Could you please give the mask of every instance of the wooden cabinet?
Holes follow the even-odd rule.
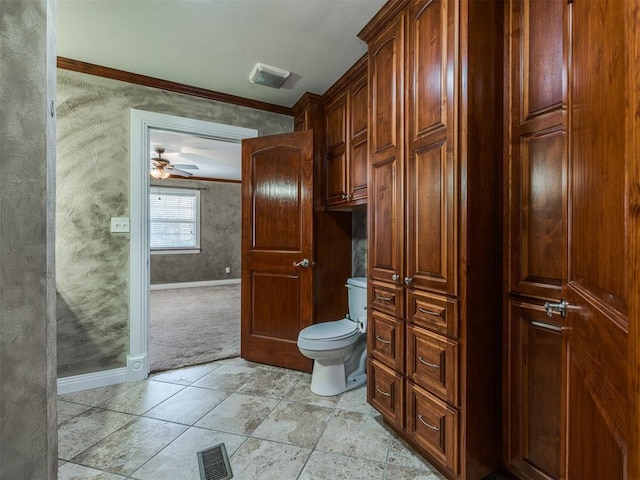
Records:
[[[379,404],[375,383],[369,383],[369,401],[395,430],[448,477],[476,479],[493,472],[500,464],[501,419],[499,406],[501,399],[501,282],[502,93],[503,3],[478,0],[414,0],[388,2],[359,35],[369,44],[369,224],[368,249],[370,290],[369,299],[370,345],[377,346],[373,337],[383,324],[388,330],[404,325],[404,369],[373,351],[372,369],[382,361],[390,380],[389,367],[404,383],[404,421],[399,421]]]
[[[632,458],[639,450],[628,445],[638,440],[629,432],[637,391],[629,395],[628,382],[638,374],[628,363],[629,329],[639,317],[630,315],[629,305],[637,291],[627,283],[633,276],[628,246],[638,235],[629,231],[630,177],[637,171],[637,78],[627,70],[637,59],[637,6],[625,1],[510,0],[506,3],[507,37],[505,105],[507,109],[505,196],[507,200],[505,238],[505,299],[507,348],[506,353],[505,439],[504,462],[517,475],[533,479],[566,478],[638,478]],[[636,101],[630,109],[630,98]]]
[[[540,2],[528,0],[514,0],[506,3],[508,49],[505,56],[507,75],[505,80],[512,88],[504,90],[508,121],[505,127],[508,146],[505,169],[505,275],[507,279],[505,300],[507,349],[505,359],[507,390],[504,421],[507,433],[504,451],[504,463],[516,474],[536,479],[561,478],[561,426],[562,318],[556,315],[551,319],[546,316],[542,306],[543,301],[559,301],[566,273],[567,141],[566,119],[567,95],[563,77],[566,49],[564,30],[567,18],[567,2],[563,0]]]
[[[344,208],[367,203],[367,157],[368,107],[367,66],[366,57],[362,57],[339,81],[334,84],[324,96],[326,104],[325,109],[326,150],[325,172],[325,203],[328,208]]]

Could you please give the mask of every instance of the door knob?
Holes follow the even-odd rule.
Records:
[[[404,279],[404,283],[407,285],[411,284],[411,283],[413,279],[412,277],[405,277]]]
[[[310,263],[309,259],[305,258],[299,262],[293,262],[293,266],[295,267],[299,267],[308,268],[310,264]]]
[[[399,275],[397,274],[393,274],[391,278],[393,282],[394,281],[398,281],[399,279]]]
[[[547,316],[551,317],[554,311],[559,312],[563,318],[567,316],[567,308],[568,304],[565,299],[561,299],[561,301],[557,303],[549,302],[545,302],[544,306]]]

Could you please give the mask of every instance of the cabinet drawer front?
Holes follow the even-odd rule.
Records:
[[[386,284],[381,282],[373,281],[369,283],[369,304],[371,308],[384,312],[399,318],[403,318],[403,287],[390,284]]]
[[[457,475],[459,471],[458,460],[458,447],[459,443],[458,432],[458,426],[459,420],[457,411],[445,403],[414,384],[407,382],[407,432],[414,441],[432,455],[433,459]]]
[[[373,310],[369,310],[368,333],[368,353],[391,368],[397,371],[403,371],[404,367],[404,323],[395,319],[395,318]]]
[[[456,406],[458,405],[458,346],[457,342],[446,338],[418,327],[407,325],[407,376],[415,383],[425,388],[447,402]]]
[[[369,360],[367,385],[368,393],[368,402],[377,410],[389,421],[401,429],[403,428],[404,414],[403,410],[404,404],[404,381],[401,375],[390,369],[375,360]]]
[[[417,325],[423,326],[440,333],[454,338],[458,338],[458,320],[457,301],[444,296],[413,290],[408,290],[407,295],[407,313],[409,320]]]

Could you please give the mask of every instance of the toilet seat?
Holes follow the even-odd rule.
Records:
[[[330,350],[344,347],[353,343],[363,334],[358,329],[358,324],[346,318],[341,320],[330,322],[324,322],[312,325],[300,331],[298,338],[298,346],[308,350]]]

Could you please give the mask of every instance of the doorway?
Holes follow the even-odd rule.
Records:
[[[130,273],[130,352],[127,358],[127,381],[136,381],[146,379],[150,370],[149,353],[149,324],[151,276],[150,271],[151,260],[150,255],[149,204],[150,192],[149,169],[149,159],[156,154],[152,150],[154,132],[172,132],[176,134],[188,134],[196,137],[223,141],[237,144],[243,139],[257,136],[257,130],[214,123],[163,114],[131,109],[131,169],[130,256],[131,260]],[[193,163],[183,157],[181,161],[186,164]]]

